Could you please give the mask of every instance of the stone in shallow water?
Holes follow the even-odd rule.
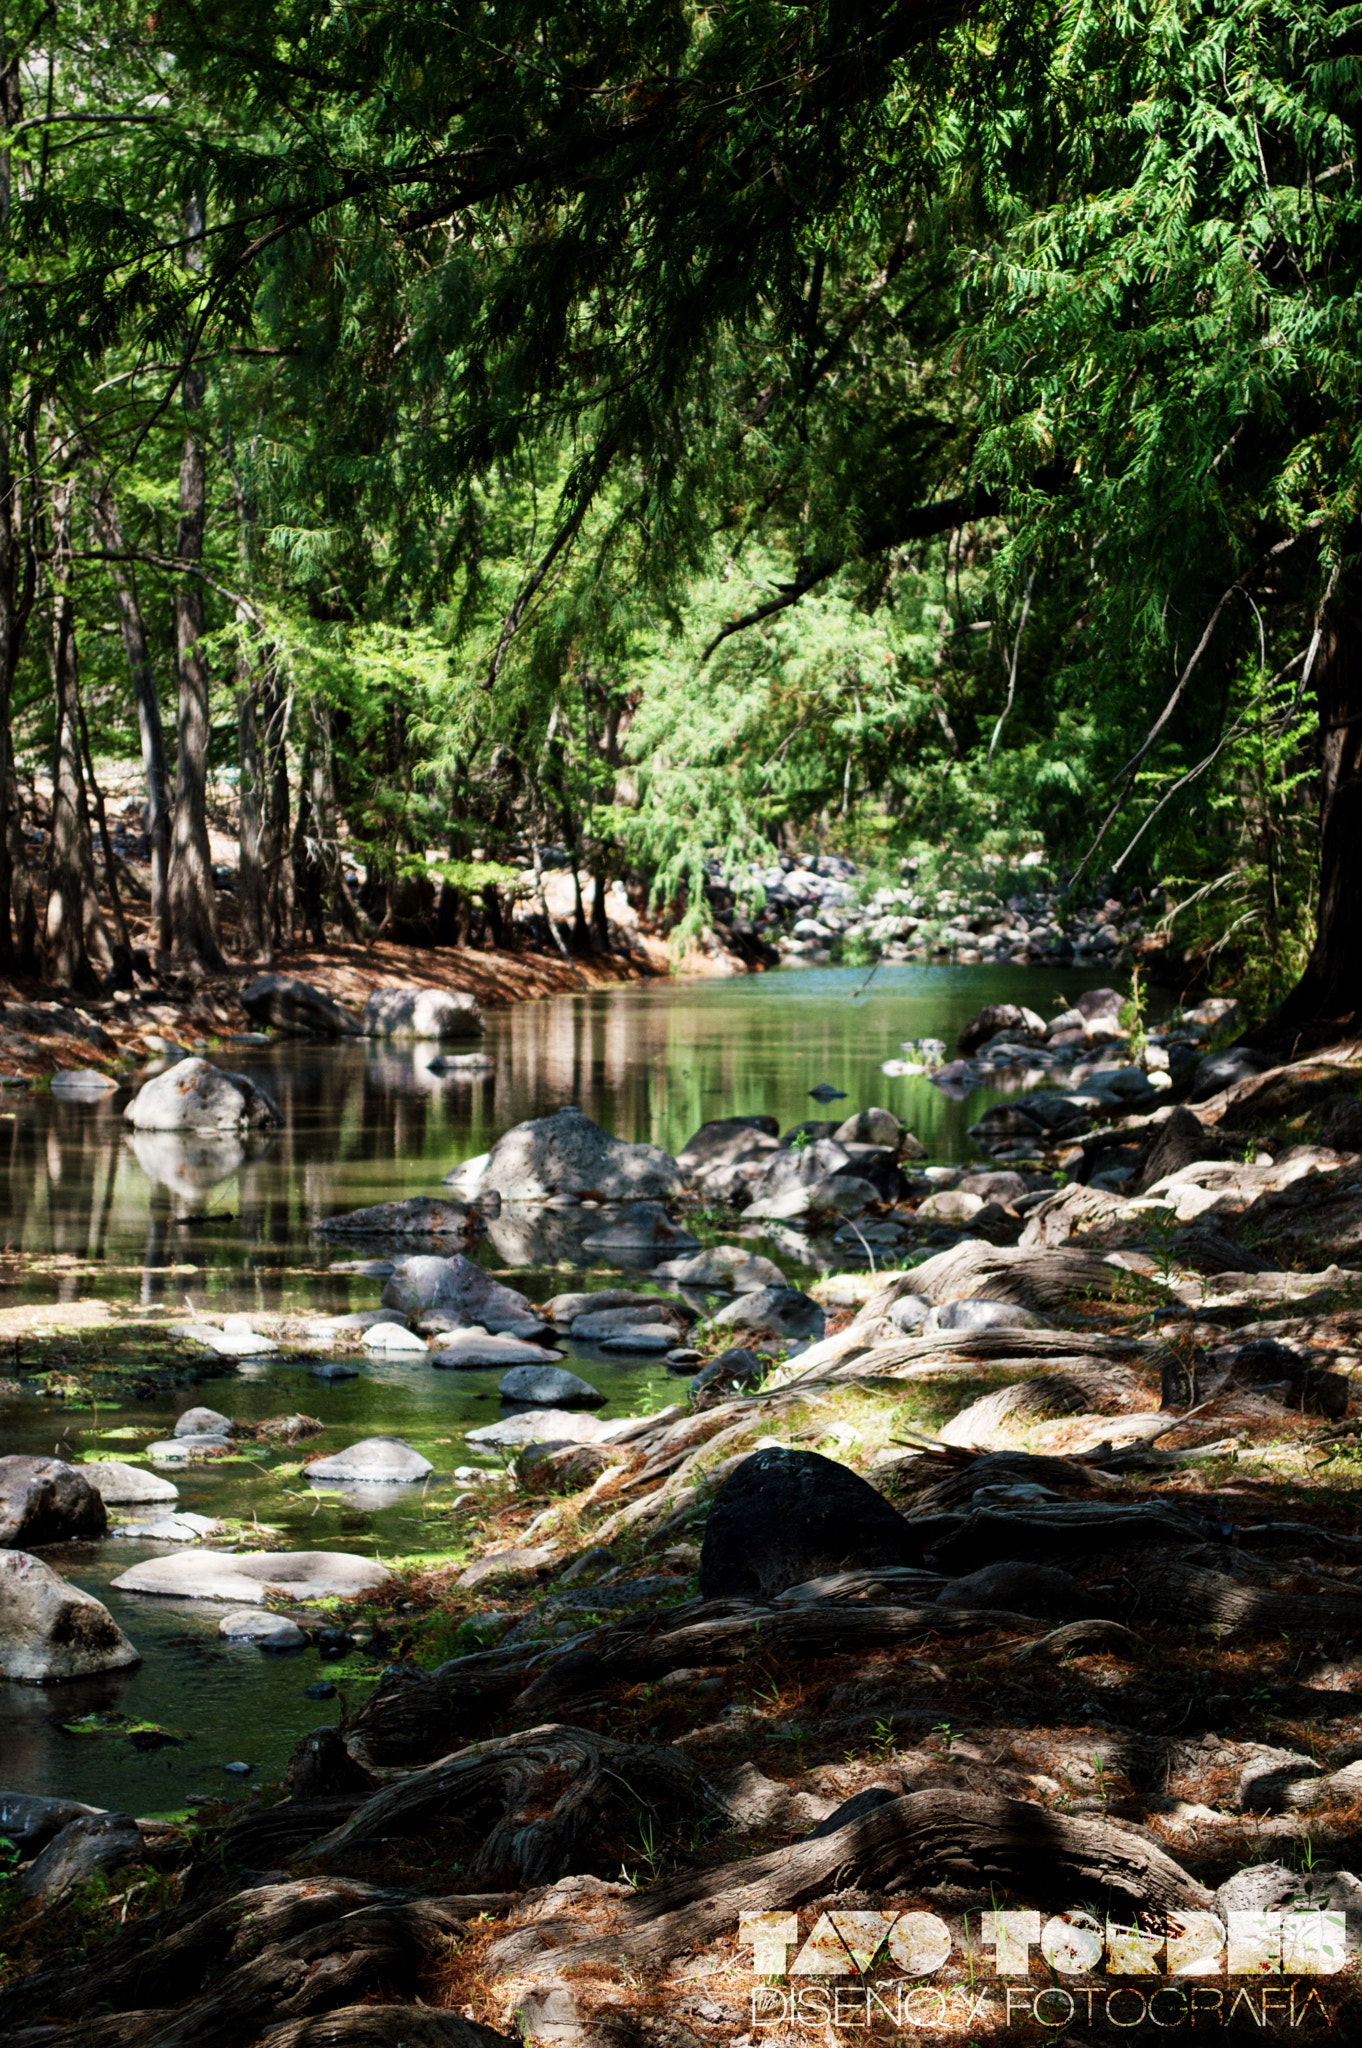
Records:
[[[358,1368],[346,1361],[326,1361],[312,1368],[312,1376],[325,1383],[333,1383],[353,1379],[359,1377]]]
[[[72,1821],[55,1836],[25,1872],[19,1883],[27,1897],[43,1897],[50,1902],[99,1875],[146,1861],[144,1847],[135,1819],[128,1814],[101,1814]]]
[[[682,1285],[715,1288],[733,1292],[751,1292],[766,1286],[783,1284],[784,1276],[774,1262],[749,1252],[742,1246],[723,1245],[669,1260],[652,1269],[657,1277],[666,1277]]]
[[[455,1333],[450,1341],[431,1354],[430,1362],[437,1367],[456,1370],[470,1370],[478,1368],[552,1365],[562,1358],[562,1353],[506,1335],[494,1334],[479,1330]]]
[[[423,1481],[434,1469],[431,1462],[402,1439],[390,1436],[378,1436],[364,1439],[333,1455],[316,1461],[304,1468],[304,1476],[310,1480],[357,1481],[379,1484],[403,1484]]]
[[[449,1310],[463,1317],[466,1323],[494,1332],[502,1332],[514,1325],[542,1319],[528,1297],[498,1281],[462,1253],[453,1257],[415,1256],[399,1261],[382,1294],[383,1305],[407,1314],[423,1310]]]
[[[249,1608],[232,1610],[219,1622],[219,1632],[230,1640],[254,1640],[266,1649],[280,1650],[304,1647],[308,1640],[306,1633],[285,1616]]]
[[[347,1553],[305,1552],[255,1553],[197,1550],[140,1562],[113,1582],[116,1590],[199,1599],[221,1600],[234,1604],[261,1604],[272,1592],[297,1601],[356,1597],[385,1583],[392,1574],[373,1560]]]
[[[71,1098],[98,1099],[115,1090],[118,1084],[114,1079],[96,1070],[71,1070],[61,1069],[52,1076],[50,1086],[54,1094]]]
[[[161,1462],[184,1463],[210,1458],[231,1452],[233,1448],[232,1440],[219,1434],[195,1434],[153,1442],[146,1447],[146,1456]]]
[[[229,1437],[233,1434],[233,1424],[229,1418],[217,1411],[201,1406],[184,1411],[177,1419],[172,1433],[176,1437],[214,1436]]]
[[[615,1330],[609,1335],[597,1340],[599,1349],[611,1353],[636,1354],[662,1354],[675,1347],[682,1334],[678,1326],[665,1324],[649,1324]]]
[[[206,1347],[223,1356],[247,1358],[272,1354],[281,1348],[274,1340],[255,1331],[248,1319],[243,1317],[228,1317],[221,1329],[204,1321],[176,1327],[174,1333]]]
[[[399,1323],[386,1321],[370,1326],[363,1334],[363,1343],[366,1349],[394,1354],[425,1354],[427,1347],[424,1340]]]
[[[18,1453],[0,1457],[0,1545],[21,1548],[104,1535],[108,1518],[103,1499],[84,1471],[61,1460]]]
[[[588,1382],[571,1372],[553,1365],[528,1365],[517,1367],[506,1373],[500,1382],[498,1391],[505,1401],[545,1407],[591,1407],[603,1404],[606,1397]]]
[[[150,1519],[116,1524],[109,1532],[113,1537],[130,1539],[197,1543],[221,1532],[225,1525],[216,1519],[192,1512],[161,1514]]]
[[[36,1684],[55,1683],[133,1667],[141,1662],[140,1654],[100,1601],[73,1586],[42,1561],[22,1551],[0,1553],[0,1673],[12,1680]]]
[[[624,1306],[585,1311],[574,1318],[570,1326],[570,1334],[576,1341],[597,1342],[618,1332],[653,1325],[674,1328],[676,1321],[673,1304],[655,1299],[636,1298],[634,1302]]]
[[[81,1473],[101,1496],[107,1505],[124,1505],[171,1501],[178,1498],[178,1489],[173,1482],[154,1472],[118,1461],[93,1461],[81,1466]]]
[[[511,1417],[466,1433],[468,1443],[501,1448],[512,1448],[528,1442],[593,1442],[608,1433],[609,1426],[597,1418],[583,1414],[557,1409],[537,1409],[529,1413]]]
[[[583,1249],[589,1251],[655,1251],[673,1254],[689,1248],[699,1249],[699,1239],[671,1221],[661,1203],[640,1201],[627,1204],[622,1212],[600,1229],[583,1239]]]
[[[21,1859],[32,1857],[63,1828],[72,1821],[97,1815],[104,1810],[77,1802],[36,1794],[0,1792],[0,1832],[19,1848]]]

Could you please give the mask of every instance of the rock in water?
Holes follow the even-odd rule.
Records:
[[[712,1120],[703,1124],[677,1156],[677,1165],[689,1176],[703,1177],[718,1168],[762,1160],[778,1147],[779,1126],[773,1117],[753,1116]]]
[[[823,1309],[807,1295],[796,1289],[781,1285],[740,1296],[711,1318],[715,1327],[766,1332],[780,1337],[820,1339],[824,1335],[825,1318]]]
[[[576,1443],[596,1441],[608,1427],[598,1418],[580,1413],[553,1409],[534,1409],[467,1432],[466,1440],[469,1444],[497,1448],[512,1448],[529,1443]]]
[[[135,1130],[170,1132],[211,1132],[276,1127],[281,1120],[274,1102],[247,1077],[221,1070],[202,1058],[184,1059],[146,1083],[124,1110],[124,1117]]]
[[[56,1835],[19,1880],[22,1892],[29,1897],[40,1897],[51,1903],[97,1876],[146,1862],[145,1848],[133,1816],[107,1813],[72,1821]]]
[[[308,1640],[306,1633],[285,1616],[250,1608],[232,1610],[219,1622],[219,1632],[230,1640],[251,1640],[270,1650],[286,1650],[304,1647]]]
[[[217,1436],[229,1439],[234,1433],[234,1425],[226,1416],[207,1407],[200,1406],[188,1409],[177,1418],[173,1431],[175,1437],[190,1437]]]
[[[432,1463],[402,1439],[390,1436],[378,1436],[364,1439],[333,1455],[316,1461],[304,1468],[304,1475],[308,1480],[351,1481],[385,1484],[409,1484],[423,1481],[434,1469]]]
[[[692,1234],[672,1222],[660,1202],[640,1201],[627,1204],[620,1215],[582,1240],[583,1250],[608,1252],[659,1251],[679,1252],[699,1245],[699,1240]]]
[[[833,1134],[834,1142],[844,1145],[855,1144],[868,1144],[897,1150],[904,1135],[904,1128],[899,1119],[885,1109],[872,1106],[847,1119]]]
[[[240,1000],[253,1022],[290,1035],[338,1038],[361,1036],[364,1031],[359,1018],[320,989],[297,978],[273,973],[258,975],[241,990]]]
[[[420,1196],[401,1201],[379,1204],[324,1219],[316,1228],[326,1236],[437,1242],[471,1237],[477,1229],[477,1220],[464,1203],[449,1199]]]
[[[473,993],[422,987],[403,988],[374,990],[366,1001],[361,1021],[363,1031],[369,1036],[384,1039],[409,1039],[439,1042],[481,1036],[485,1026],[479,1003]]]
[[[499,1367],[505,1369],[517,1366],[537,1367],[556,1363],[564,1354],[505,1334],[497,1334],[478,1329],[454,1332],[448,1342],[430,1354],[430,1363],[437,1368],[453,1370],[473,1370]]]
[[[966,1058],[991,1039],[1002,1034],[1038,1043],[1045,1039],[1047,1030],[1046,1021],[1033,1011],[1012,1004],[998,1004],[984,1007],[962,1028],[957,1040],[957,1049]]]
[[[811,1097],[823,1103],[827,1103],[836,1100],[846,1099],[847,1091],[841,1090],[827,1082],[823,1082],[808,1090]]]
[[[629,1144],[610,1136],[575,1107],[566,1107],[551,1115],[514,1126],[494,1145],[476,1181],[476,1193],[498,1192],[505,1201],[545,1201],[557,1195],[587,1196],[604,1201],[665,1198],[681,1193],[684,1180],[675,1160],[659,1148],[645,1144]],[[457,1182],[462,1192],[473,1191]]]
[[[57,1459],[11,1454],[0,1458],[0,1547],[28,1548],[77,1539],[103,1537],[109,1525],[103,1498],[85,1472]]]
[[[515,1368],[505,1374],[499,1384],[498,1390],[503,1400],[529,1406],[567,1409],[600,1406],[607,1398],[588,1382],[571,1372],[552,1365],[529,1365]]]
[[[51,1077],[50,1087],[53,1094],[71,1099],[97,1100],[116,1089],[118,1084],[115,1079],[96,1070],[79,1070],[61,1069]]]
[[[654,1277],[665,1277],[683,1286],[713,1288],[736,1293],[751,1293],[766,1287],[784,1285],[784,1276],[772,1260],[750,1253],[744,1246],[721,1245],[667,1261],[652,1268]]]
[[[657,1325],[672,1329],[676,1328],[676,1311],[672,1303],[660,1298],[636,1297],[627,1304],[617,1307],[589,1308],[571,1319],[570,1334],[577,1342],[597,1342],[623,1331]],[[599,1299],[603,1302],[612,1297],[602,1295]]]
[[[62,1829],[74,1820],[98,1816],[103,1810],[73,1801],[33,1794],[0,1792],[0,1833],[11,1841],[19,1851],[21,1860],[32,1858]]]
[[[139,1653],[100,1601],[71,1585],[39,1559],[19,1550],[0,1555],[0,1670],[8,1679],[35,1684],[55,1683],[133,1667],[142,1662]]]
[[[449,1258],[411,1257],[398,1261],[381,1297],[385,1306],[409,1314],[429,1309],[453,1311],[486,1332],[499,1332],[521,1323],[540,1320],[540,1313],[526,1296],[496,1280],[461,1253]]]
[[[80,1472],[108,1505],[122,1505],[167,1502],[178,1498],[178,1488],[163,1476],[146,1469],[117,1461],[92,1461],[81,1466]]]
[[[921,1565],[923,1540],[873,1487],[843,1466],[814,1452],[767,1448],[742,1461],[722,1486],[709,1513],[701,1554],[699,1581],[701,1597],[771,1599],[806,1580],[848,1569]]]
[[[171,1557],[144,1560],[112,1582],[117,1590],[224,1601],[235,1605],[262,1604],[268,1595],[277,1594],[300,1602],[325,1598],[351,1599],[385,1584],[392,1574],[373,1560],[342,1552],[246,1553],[207,1549],[184,1552]]]
[[[422,1355],[426,1353],[427,1347],[424,1340],[396,1321],[386,1321],[372,1325],[364,1331],[362,1341],[366,1350],[397,1354]]]

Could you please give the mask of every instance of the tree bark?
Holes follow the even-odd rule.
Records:
[[[70,582],[70,522],[72,489],[69,475],[58,478],[52,486],[52,541],[53,569],[50,661],[55,707],[52,814],[44,936],[48,977],[77,991],[95,992],[100,980],[90,956],[89,938],[97,939],[107,967],[113,954],[102,925],[95,882],[92,837],[82,765],[76,633]]]
[[[170,855],[171,822],[162,713],[145,623],[132,573],[123,563],[110,559],[108,569],[126,651],[137,714],[146,794],[151,863],[151,916],[154,951],[164,954],[172,949],[167,884]],[[106,487],[97,498],[94,511],[95,528],[101,544],[111,557],[126,552],[126,541],[116,506]]]
[[[238,945],[242,954],[251,959],[267,958],[265,875],[262,863],[263,820],[265,787],[258,732],[256,680],[243,644],[238,666],[239,806],[237,902],[239,919]]]
[[[94,759],[77,678],[74,702],[87,787],[94,806],[103,852],[106,881],[115,936],[112,952],[111,978],[113,986],[128,989],[133,987],[132,946],[119,890],[116,859],[102,792],[96,777]]]

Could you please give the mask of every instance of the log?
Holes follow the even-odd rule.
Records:
[[[1362,1628],[1362,1596],[1283,1594],[1196,1566],[1170,1562],[1147,1565],[1135,1579],[1136,1599],[1126,1618],[1128,1623],[1137,1613],[1151,1621],[1177,1620],[1215,1626],[1229,1633],[1284,1634],[1294,1637],[1359,1633]]]
[[[951,1369],[966,1377],[972,1368],[1034,1370],[1033,1361],[1041,1360],[1049,1370],[1081,1370],[1096,1361],[1157,1364],[1167,1348],[1161,1341],[1043,1329],[997,1328],[972,1332],[945,1332],[859,1347],[856,1355],[819,1362],[813,1349],[779,1372],[778,1383],[787,1390],[808,1389],[823,1383],[883,1379],[890,1381],[940,1375]]]
[[[927,1790],[892,1800],[837,1831],[659,1887],[629,1901],[609,1935],[535,1957],[536,1975],[582,1966],[618,1964],[622,1953],[633,1964],[656,1965],[729,1932],[743,1913],[792,1909],[820,1897],[850,1888],[887,1892],[917,1891],[938,1882],[1012,1894],[1033,1906],[1063,1911],[1081,1899],[1089,1910],[1126,1921],[1139,1912],[1211,1911],[1214,1898],[1154,1842],[1109,1820],[1065,1817],[1030,1803],[949,1790]]]
[[[1064,1625],[1035,1640],[1012,1651],[1009,1661],[1016,1663],[1059,1657],[1082,1648],[1094,1650],[1106,1649],[1117,1655],[1144,1656],[1149,1648],[1142,1639],[1125,1625],[1105,1617],[1093,1617]]]
[[[641,1809],[665,1825],[675,1816],[725,1818],[726,1803],[693,1762],[675,1748],[624,1742],[580,1728],[550,1724],[468,1748],[372,1795],[343,1825],[304,1848],[294,1861],[315,1866],[341,1855],[355,1842],[375,1836],[410,1835],[454,1818],[479,1828],[491,1821],[490,1830],[468,1868],[472,1878],[532,1885],[548,1884],[570,1874],[599,1873],[602,1862],[612,1870],[620,1859],[619,1835],[634,1832]]]
[[[259,2048],[521,2048],[519,2037],[507,2036],[451,2012],[415,2005],[390,2006],[356,2005],[332,2011],[323,2018],[311,2018],[272,2028],[260,2037]]]
[[[979,1509],[965,1517],[953,1531],[935,1540],[933,1554],[936,1567],[954,1576],[999,1560],[1085,1561],[1095,1555],[1169,1545],[1187,1546],[1214,1540],[1216,1529],[1206,1518],[1174,1501],[1157,1500],[1143,1503],[1075,1500],[1016,1511]]]

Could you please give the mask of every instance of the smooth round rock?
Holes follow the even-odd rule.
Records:
[[[205,1059],[188,1057],[147,1082],[123,1112],[126,1120],[138,1131],[216,1131],[275,1127],[282,1121],[272,1100],[246,1077],[218,1069]]]
[[[174,1424],[173,1435],[177,1438],[200,1436],[231,1437],[233,1430],[233,1425],[230,1419],[218,1412],[206,1407],[195,1407],[184,1412]]]
[[[27,1549],[65,1541],[101,1537],[106,1531],[109,1517],[102,1497],[89,1481],[85,1471],[60,1459],[13,1453],[0,1457],[0,1546]]]
[[[73,1070],[61,1069],[51,1077],[50,1088],[54,1094],[71,1098],[98,1099],[115,1090],[118,1084],[113,1078],[96,1070]]]
[[[434,1469],[431,1462],[402,1439],[389,1436],[365,1438],[339,1452],[306,1465],[303,1476],[310,1480],[337,1481],[359,1481],[374,1484],[406,1484],[423,1482]]]
[[[327,1361],[311,1368],[312,1376],[325,1383],[341,1382],[359,1377],[358,1369],[353,1365],[345,1361]]]
[[[430,1355],[431,1364],[442,1369],[471,1370],[493,1367],[510,1368],[522,1365],[536,1367],[555,1364],[564,1354],[514,1337],[477,1330],[454,1333],[449,1342]]]
[[[932,1310],[924,1326],[927,1334],[943,1331],[969,1332],[1001,1327],[1032,1328],[1044,1327],[1042,1319],[1019,1305],[980,1297],[953,1300]]]
[[[221,1600],[234,1605],[262,1604],[272,1592],[297,1601],[356,1597],[386,1583],[391,1576],[387,1568],[366,1557],[337,1552],[238,1553],[229,1551],[192,1550],[168,1557],[144,1560],[112,1582],[117,1590],[195,1599]]]
[[[571,1372],[553,1365],[527,1365],[514,1368],[502,1377],[498,1390],[503,1400],[529,1406],[572,1408],[601,1406],[607,1398],[588,1382]]]
[[[279,1650],[304,1647],[308,1640],[306,1633],[285,1616],[249,1608],[232,1610],[219,1622],[219,1632],[230,1640],[253,1640],[270,1649]]]
[[[424,1354],[427,1349],[425,1341],[397,1322],[386,1321],[369,1326],[363,1334],[362,1341],[365,1349],[395,1354]]]
[[[173,1501],[177,1499],[179,1491],[175,1484],[163,1476],[144,1468],[110,1460],[86,1463],[79,1468],[82,1474],[108,1505],[127,1505]]]
[[[611,1353],[636,1354],[663,1354],[676,1346],[682,1332],[677,1325],[649,1324],[641,1326],[617,1329],[608,1336],[597,1340],[597,1349]]]
[[[34,1684],[50,1684],[133,1667],[141,1662],[140,1654],[100,1601],[72,1585],[38,1558],[17,1550],[0,1553],[0,1674],[9,1679]]]
[[[699,1574],[701,1597],[773,1599],[791,1586],[842,1570],[921,1565],[924,1538],[872,1486],[845,1467],[817,1453],[774,1447],[756,1451],[738,1465],[718,1491],[706,1523]]]

